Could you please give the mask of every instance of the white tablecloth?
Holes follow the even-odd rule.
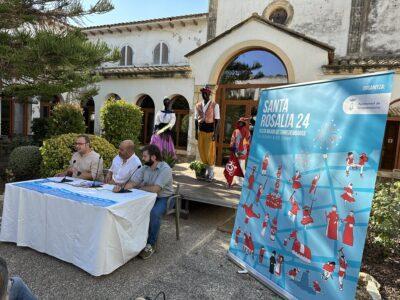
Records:
[[[52,178],[6,184],[0,237],[0,241],[13,242],[20,246],[26,246],[73,264],[93,275],[98,276],[111,273],[134,257],[145,247],[148,233],[150,212],[155,202],[156,194],[135,190],[131,193],[117,194],[111,192],[112,185],[94,189],[79,187],[64,183],[57,183]]]

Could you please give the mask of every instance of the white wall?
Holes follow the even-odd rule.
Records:
[[[96,36],[88,35],[88,38],[93,41],[100,40],[106,42],[109,46],[121,49],[122,46],[129,45],[133,48],[134,53],[133,62],[135,66],[153,65],[153,50],[159,42],[165,42],[169,48],[169,64],[176,65],[188,65],[188,60],[183,56],[206,41],[207,30],[206,19],[197,19],[198,25],[196,25],[191,21],[185,21],[186,26],[175,24],[174,28],[170,28],[168,24],[161,23],[165,27],[162,29],[154,28],[154,24],[152,30],[145,29],[145,26],[141,25],[142,31],[133,29],[132,32],[124,31],[121,33],[116,32],[112,34],[106,33],[103,35],[97,34]],[[119,65],[117,62],[114,66]],[[109,63],[107,66],[111,66]]]
[[[293,18],[288,28],[293,29],[335,47],[336,49],[335,54],[341,56],[346,55],[350,20],[351,0],[290,0],[289,2],[293,7],[294,11]],[[217,23],[217,27],[216,31],[217,35],[225,31],[245,19],[249,17],[255,12],[261,16],[266,8],[273,0],[219,0],[218,4]]]

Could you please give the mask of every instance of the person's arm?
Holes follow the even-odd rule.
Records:
[[[139,187],[142,185],[144,176],[144,169],[143,167],[136,172],[134,177],[129,182],[125,184],[125,183],[120,184],[116,184],[113,189],[113,192],[119,192],[122,188],[125,185],[124,189],[131,189]],[[133,175],[132,173],[131,177]]]
[[[172,170],[168,167],[166,167],[159,173],[153,185],[143,185],[139,188],[142,190],[149,192],[157,193],[157,194],[170,182],[172,182]]]
[[[74,156],[72,156],[69,162],[69,167],[64,171],[55,175],[57,177],[71,176],[73,175],[74,167],[75,169],[74,164],[74,163],[76,160],[75,161]]]
[[[143,186],[138,189],[146,191],[148,192],[157,193],[157,194],[161,191],[161,187],[157,185],[146,185],[148,186]]]
[[[112,178],[113,174],[113,173],[110,169],[107,173],[107,174],[105,178],[104,183],[109,184],[113,184],[114,182]]]

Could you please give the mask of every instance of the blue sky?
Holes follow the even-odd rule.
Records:
[[[259,62],[262,66],[262,68],[257,70],[253,71],[253,74],[261,70],[265,75],[287,75],[286,70],[284,66],[280,60],[273,54],[266,51],[258,50],[254,50],[245,53],[241,55],[237,58],[238,61],[252,65],[256,62]]]
[[[93,15],[84,19],[83,22],[84,22],[83,27],[117,23],[150,19],[190,14],[203,13],[208,11],[208,0],[112,0],[115,9],[103,15]],[[96,0],[87,0],[86,2],[90,4],[96,3]]]

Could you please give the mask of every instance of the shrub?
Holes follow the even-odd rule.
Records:
[[[14,180],[18,181],[31,179],[40,178],[40,168],[42,159],[39,147],[35,146],[22,146],[14,149],[11,153],[9,158],[8,171],[9,176],[12,176]]]
[[[36,144],[41,144],[46,137],[48,136],[49,130],[49,118],[36,118],[32,120],[32,125],[31,127],[33,135],[33,139]]]
[[[400,251],[400,181],[393,184],[389,183],[381,184],[377,186],[372,206],[371,215],[369,226],[369,235],[368,242],[372,244],[373,247],[382,249],[382,256],[386,256],[391,252]]]
[[[142,113],[141,109],[137,105],[129,103],[124,100],[119,100],[115,101],[111,100],[107,100],[101,110],[101,123],[104,137],[117,148],[120,142],[127,139],[130,139],[137,143],[139,134],[142,129],[141,127]]]
[[[13,136],[12,140],[10,140],[9,152],[10,151],[11,151],[17,148],[17,147],[26,146],[30,146],[34,145],[33,139],[28,136],[16,135],[17,136]]]
[[[172,168],[174,167],[177,161],[173,154],[170,153],[166,151],[162,151],[162,156],[164,161]]]
[[[72,155],[74,151],[74,144],[78,134],[65,134],[48,139],[43,142],[43,145],[40,149],[43,159],[41,169],[42,176],[46,177],[53,176],[58,173],[61,172],[67,168]],[[94,135],[87,135],[90,137],[92,149],[99,153],[103,159],[104,163],[104,168],[110,168],[112,160],[118,152],[116,148],[105,139]]]
[[[82,108],[78,104],[66,103],[60,103],[55,106],[49,119],[49,136],[54,136],[69,133],[84,133],[86,129],[85,123],[84,121]]]

